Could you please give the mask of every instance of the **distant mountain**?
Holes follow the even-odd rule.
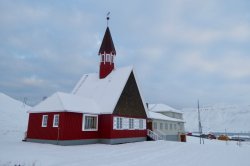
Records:
[[[28,119],[28,115],[27,110],[29,110],[31,107],[2,93],[0,93],[0,132],[16,131],[20,131],[22,132],[26,131]]]
[[[225,130],[228,132],[250,132],[250,105],[246,106],[228,105],[222,104],[218,104],[220,105],[207,106],[203,107],[200,109],[201,115],[201,121],[204,133],[205,132],[225,132]],[[182,110],[184,119],[186,122],[185,127],[187,132],[188,131],[198,131],[198,117],[197,108],[186,108]]]

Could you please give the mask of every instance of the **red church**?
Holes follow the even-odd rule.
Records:
[[[99,73],[92,73],[83,75],[71,93],[66,93],[58,92],[49,97],[34,107],[29,112],[29,118],[26,141],[33,142],[48,143],[62,145],[73,145],[97,143],[114,144],[141,141],[145,141],[147,137],[146,123],[147,117],[147,108],[137,83],[136,77],[133,67],[115,68],[114,59],[116,55],[116,51],[112,39],[109,27],[107,27],[99,52],[100,60],[100,68]]]

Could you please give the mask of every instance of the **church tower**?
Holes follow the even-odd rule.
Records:
[[[111,73],[114,68],[114,58],[116,54],[116,52],[111,35],[108,24],[109,18],[108,16],[107,19],[107,26],[105,34],[102,41],[101,47],[100,47],[98,55],[100,56],[100,68],[99,75],[100,79],[104,78]]]

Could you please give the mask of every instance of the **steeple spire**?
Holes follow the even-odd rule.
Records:
[[[106,30],[105,34],[103,38],[101,46],[99,50],[99,55],[106,53],[107,54],[112,54],[116,55],[116,51],[114,46],[112,38],[109,27],[107,27]]]
[[[103,38],[103,40],[101,46],[99,50],[100,62],[100,72],[99,74],[101,79],[106,77],[109,73],[111,73],[114,68],[114,57],[116,54],[116,52],[111,35],[108,25],[110,11],[107,15],[107,26],[105,34]]]

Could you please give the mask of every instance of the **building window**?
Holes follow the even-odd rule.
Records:
[[[101,55],[101,62],[104,62],[104,55]]]
[[[157,129],[157,122],[154,122],[153,124],[153,128],[156,129]]]
[[[42,127],[47,127],[48,115],[43,115],[42,120]]]
[[[122,129],[123,127],[123,118],[119,117],[117,120],[117,129]]]
[[[111,63],[113,63],[113,56],[111,56]]]
[[[176,131],[177,127],[176,124],[174,124],[174,128]]]
[[[97,131],[98,129],[98,115],[92,115],[84,114],[83,117],[83,131]]]
[[[59,125],[59,114],[55,114],[57,115],[54,115],[53,123],[53,127],[58,127]]]
[[[122,126],[123,120],[124,119],[120,117],[116,117],[117,121],[116,125],[116,129],[122,129],[123,125]]]
[[[160,123],[160,128],[162,131],[163,127],[163,123]]]
[[[134,129],[134,119],[130,118],[129,121],[129,129]]]
[[[170,124],[170,130],[172,130],[172,124]]]
[[[165,130],[168,130],[168,125],[169,124],[165,123]]]
[[[110,62],[110,54],[106,54],[106,62]]]
[[[113,129],[116,130],[129,130],[127,129],[132,130],[142,130],[146,129],[146,120],[144,119],[129,118],[121,117],[114,117],[113,120]]]
[[[143,119],[139,119],[139,129],[143,129]]]
[[[119,130],[124,129],[128,129],[129,125],[129,123],[128,125],[129,122],[128,118],[116,117],[114,117],[113,120],[113,129]]]

